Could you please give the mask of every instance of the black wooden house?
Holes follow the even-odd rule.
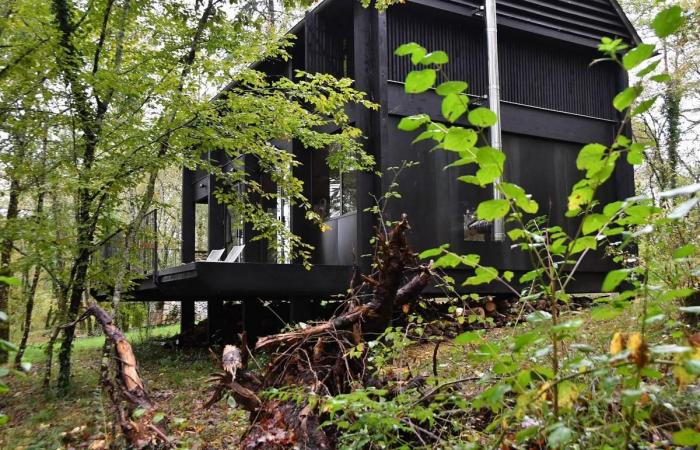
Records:
[[[261,62],[257,67],[271,75],[292,76],[294,69],[348,76],[381,107],[378,111],[358,109],[352,113],[353,122],[367,135],[366,149],[374,155],[380,170],[399,165],[403,159],[419,161],[419,166],[407,170],[399,180],[402,197],[389,203],[388,217],[408,213],[412,228],[410,241],[416,251],[449,242],[454,251],[481,254],[483,263],[517,273],[529,270],[529,257],[512,247],[510,241],[475,237],[464,232],[471,211],[492,192],[456,181],[456,172],[442,170],[450,162],[448,152],[430,152],[430,143],[410,144],[416,135],[396,129],[401,117],[424,112],[440,119],[440,99],[434,92],[412,97],[404,93],[402,81],[410,69],[410,61],[392,55],[395,47],[414,40],[430,50],[445,50],[451,57],[444,74],[450,79],[469,81],[473,104],[488,103],[487,49],[483,0],[407,0],[382,13],[361,6],[359,0],[324,0],[290,31],[297,36],[289,62]],[[500,106],[507,179],[524,187],[539,203],[541,213],[562,219],[572,185],[581,177],[574,163],[581,144],[593,142],[610,143],[621,120],[610,99],[628,85],[625,74],[615,64],[589,64],[600,55],[596,48],[602,36],[620,37],[633,46],[640,40],[615,0],[497,0],[498,48],[501,99]],[[280,205],[268,205],[270,210],[287,220],[292,231],[316,247],[310,272],[267,250],[261,242],[250,242],[252,231],[249,226],[233,227],[232,212],[215,200],[216,178],[204,172],[184,170],[182,185],[182,266],[158,269],[135,289],[134,298],[144,300],[182,300],[184,329],[192,325],[194,301],[209,301],[210,320],[217,320],[217,310],[224,301],[262,299],[290,301],[297,314],[307,303],[295,304],[294,299],[323,299],[346,290],[354,266],[364,265],[358,256],[370,253],[369,241],[376,218],[362,210],[373,204],[370,194],[379,195],[387,189],[388,180],[368,173],[333,174],[325,165],[323,152],[311,152],[292,142],[278,144],[293,152],[302,165],[295,169],[312,204],[324,204],[330,231],[322,233],[304,219],[303,212]],[[574,287],[580,292],[598,291],[603,272],[612,266],[599,254],[585,260]],[[626,198],[634,193],[633,168],[620,161],[615,174],[602,191],[602,201]],[[232,249],[236,245],[245,245],[239,263],[196,261],[196,250]],[[208,249],[195,249],[195,211],[208,214]],[[561,219],[561,225],[571,230],[577,223]],[[485,286],[477,289],[498,293],[499,286]]]

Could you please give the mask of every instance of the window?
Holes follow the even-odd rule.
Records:
[[[357,177],[356,172],[352,171],[347,172],[343,172],[337,169],[329,169],[329,195],[330,201],[328,218],[333,218],[356,211],[357,183]]]

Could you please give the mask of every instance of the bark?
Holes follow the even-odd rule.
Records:
[[[16,177],[13,176],[10,182],[8,203],[7,210],[5,217],[5,236],[0,245],[0,276],[11,276],[12,272],[10,266],[14,241],[11,230],[6,230],[17,218],[19,209],[18,207],[20,191],[20,184]],[[10,286],[4,283],[0,283],[0,310],[9,313],[9,302]],[[10,330],[9,321],[0,321],[0,339],[10,341]],[[5,350],[0,349],[0,364],[7,362],[8,354]]]
[[[678,183],[679,147],[681,140],[681,130],[680,126],[681,114],[681,95],[677,80],[669,83],[664,96],[664,114],[666,118],[668,140],[667,141],[667,156],[668,166],[666,170],[667,174],[666,181],[664,189],[673,189],[677,187]]]
[[[23,325],[23,333],[15,358],[15,365],[18,366],[21,364],[24,353],[25,353],[29,334],[31,329],[32,315],[34,307],[35,296],[42,269],[38,266],[35,266],[31,282],[28,286],[23,289],[23,301],[25,304],[25,315]]]
[[[103,366],[101,372],[101,382],[110,400],[116,420],[130,448],[172,448],[173,445],[159,423],[168,423],[167,417],[155,422],[156,406],[150,397],[138,370],[136,357],[130,344],[120,329],[115,325],[111,316],[97,305],[92,305],[74,322],[64,325],[63,328],[74,329],[77,323],[91,316],[99,323],[107,340],[111,345],[114,354],[115,370],[114,378],[110,380],[108,367]]]

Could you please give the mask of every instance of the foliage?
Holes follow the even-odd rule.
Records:
[[[239,183],[245,186],[240,197],[220,189],[219,199],[227,203],[272,247],[280,239],[289,243],[288,250],[305,261],[310,249],[279,220],[270,216],[259,200],[282,200],[305,211],[308,219],[321,227],[321,220],[302,193],[302,183],[290,170],[299,163],[291,151],[274,147],[273,142],[298,140],[311,150],[332,147],[328,165],[349,170],[368,168],[373,162],[357,142],[361,132],[350,123],[344,108],[351,103],[374,107],[348,80],[299,72],[290,77],[273,78],[251,67],[254,62],[266,59],[287,60],[291,39],[273,27],[278,2],[235,1],[159,1],[107,0],[91,2],[21,0],[3,8],[0,17],[0,80],[3,86],[0,96],[0,160],[3,176],[19,206],[32,205],[39,191],[46,195],[46,211],[31,217],[17,213],[2,223],[3,264],[12,258],[41,268],[53,285],[60,323],[76,318],[84,292],[108,283],[121,293],[136,274],[126,270],[141,248],[134,248],[135,236],[148,211],[165,199],[157,195],[157,180],[178,167],[213,171],[223,188]],[[244,157],[256,163],[279,187],[275,192],[265,192],[260,181],[236,163],[226,172],[215,162],[222,154],[235,161]],[[68,384],[73,327],[65,328],[60,357],[60,385]],[[120,243],[128,249],[105,264],[97,256],[103,245],[122,233],[127,237]],[[310,0],[282,1],[284,7],[309,6]],[[340,132],[329,134],[319,130],[331,124]],[[257,12],[270,6],[269,15]]]
[[[333,424],[348,432],[347,448],[409,448],[429,435],[435,445],[446,448],[629,448],[671,441],[677,445],[695,445],[700,438],[696,427],[697,407],[686,404],[683,395],[696,399],[700,359],[700,344],[694,329],[678,319],[681,313],[700,314],[699,306],[679,307],[679,302],[698,293],[698,247],[691,241],[672,249],[673,257],[662,261],[636,258],[635,247],[646,240],[653,242],[659,234],[682,227],[700,203],[700,184],[690,185],[657,194],[668,202],[661,205],[645,195],[602,205],[595,196],[621,163],[642,164],[650,143],[635,141],[625,133],[625,125],[651,108],[656,98],[639,101],[649,86],[668,82],[668,75],[657,70],[656,45],[642,44],[630,49],[619,39],[602,38],[599,49],[605,57],[595,63],[616,64],[635,75],[635,83],[616,95],[612,104],[623,116],[621,129],[611,144],[593,143],[582,148],[575,163],[583,176],[572,188],[565,217],[581,222],[573,236],[559,226],[549,225],[547,218],[536,217],[540,207],[521,187],[507,181],[504,169],[506,154],[500,149],[478,145],[499,118],[485,107],[470,108],[466,82],[448,81],[435,87],[438,73],[449,58],[441,52],[430,52],[415,42],[402,45],[394,53],[409,58],[418,67],[405,78],[405,92],[416,94],[433,89],[442,99],[443,121],[434,121],[425,114],[402,118],[398,128],[408,131],[423,130],[415,140],[434,140],[436,149],[458,154],[458,159],[450,166],[476,166],[476,174],[458,177],[460,181],[484,187],[494,185],[502,197],[482,202],[477,209],[477,218],[488,221],[505,219],[511,244],[531,254],[533,269],[515,280],[513,274],[480,264],[480,255],[453,253],[447,245],[424,251],[420,258],[435,259],[433,269],[463,267],[474,270],[461,285],[503,284],[518,298],[524,315],[509,338],[490,342],[475,332],[462,333],[454,342],[465,347],[467,360],[489,364],[490,371],[478,381],[478,392],[466,394],[448,388],[461,381],[434,377],[432,395],[412,390],[392,399],[386,392],[360,391],[331,399],[325,404],[334,418]],[[630,313],[635,319],[631,328],[616,330],[605,353],[581,341],[582,320],[565,312],[572,299],[570,288],[583,261],[595,252],[598,258],[606,251],[619,266],[606,275],[600,290],[614,294],[597,299],[591,317],[604,320]],[[660,39],[677,33],[686,18],[675,5],[660,12],[651,24]],[[384,363],[385,348],[394,346],[391,328],[378,346],[378,363]],[[484,425],[456,424],[453,416],[485,418]],[[456,443],[453,437],[470,433],[472,443]],[[671,410],[675,416],[671,423],[664,419]],[[455,124],[464,116],[469,127]]]

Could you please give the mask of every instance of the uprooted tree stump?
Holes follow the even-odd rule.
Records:
[[[145,385],[138,371],[137,362],[131,346],[122,332],[114,323],[112,318],[108,313],[98,306],[93,304],[74,322],[64,325],[60,328],[74,326],[92,315],[100,325],[106,338],[111,342],[114,354],[115,370],[113,377],[109,376],[109,365],[103,365],[100,378],[101,384],[109,399],[112,407],[116,423],[119,427],[129,447],[138,449],[151,448],[172,448],[173,445],[160,425],[168,421],[162,415],[158,418],[156,406],[149,396]]]
[[[364,341],[373,340],[390,325],[395,312],[403,314],[409,311],[431,279],[430,266],[419,265],[416,257],[407,244],[405,233],[409,226],[405,216],[386,235],[378,233],[374,255],[375,273],[370,276],[362,276],[363,282],[351,291],[342,310],[329,320],[301,329],[260,338],[255,345],[254,351],[266,350],[272,353],[270,362],[260,376],[248,368],[248,360],[251,352],[243,335],[241,347],[226,345],[222,357],[222,372],[214,376],[214,393],[204,407],[212,406],[227,393],[233,396],[239,406],[250,412],[251,423],[240,444],[242,449],[285,449],[289,448],[330,449],[335,447],[336,437],[331,429],[321,427],[324,418],[314,405],[307,401],[260,398],[259,392],[272,388],[296,388],[311,395],[335,395],[347,393],[359,387],[386,386],[388,381],[375,378],[364,357],[350,357],[349,353]]]

